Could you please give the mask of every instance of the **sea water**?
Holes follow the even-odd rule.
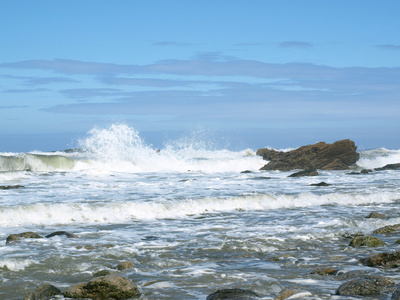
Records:
[[[384,149],[361,151],[359,161],[348,171],[320,171],[317,177],[288,178],[292,172],[258,171],[266,162],[251,149],[235,151],[213,149],[203,141],[180,139],[157,150],[145,144],[137,131],[125,125],[117,124],[104,129],[93,129],[79,144],[79,148],[56,152],[0,153],[0,186],[22,186],[0,190],[0,299],[21,299],[43,283],[49,283],[63,290],[77,283],[89,281],[96,272],[103,270],[115,271],[119,262],[130,261],[135,266],[120,273],[136,284],[142,294],[141,299],[204,299],[216,290],[226,288],[241,288],[253,290],[265,299],[271,299],[287,288],[304,290],[303,299],[350,299],[333,295],[344,279],[340,276],[315,274],[314,270],[320,268],[337,268],[342,273],[357,270],[387,276],[400,283],[400,277],[396,272],[361,266],[357,260],[378,251],[388,251],[396,248],[394,236],[380,236],[388,245],[378,249],[349,247],[349,236],[359,233],[370,234],[379,227],[400,223],[398,207],[400,200],[400,172],[391,170],[359,174],[348,173],[400,162],[400,151]],[[23,239],[17,242],[6,244],[6,239],[10,234],[32,231],[44,237],[54,231],[65,231],[75,234],[78,238],[59,236],[37,239]],[[386,214],[388,219],[366,219],[367,214],[374,211]],[[323,187],[309,185],[323,181],[331,185]],[[387,299],[387,294],[370,299]]]

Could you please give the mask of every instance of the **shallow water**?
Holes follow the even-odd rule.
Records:
[[[377,249],[348,247],[351,235],[357,233],[371,234],[374,229],[387,225],[400,223],[398,208],[400,201],[400,171],[377,171],[363,175],[348,175],[349,171],[320,171],[319,177],[287,178],[291,172],[257,171],[266,163],[251,150],[235,152],[226,150],[208,150],[190,145],[173,149],[167,147],[158,152],[142,144],[131,132],[121,154],[107,154],[107,146],[100,151],[80,152],[34,153],[27,154],[2,153],[0,180],[2,186],[22,185],[23,188],[0,190],[0,299],[20,299],[42,283],[50,283],[63,290],[77,283],[90,280],[94,273],[101,270],[115,270],[117,264],[123,261],[132,261],[136,267],[120,272],[137,284],[142,294],[141,299],[201,299],[221,288],[242,288],[254,290],[265,299],[272,299],[286,288],[308,291],[302,299],[352,299],[333,295],[338,287],[346,280],[343,274],[353,271],[361,271],[385,275],[400,283],[400,277],[396,270],[382,270],[358,265],[358,259],[377,252],[395,249],[396,236],[380,236],[388,245]],[[398,163],[400,151],[378,149],[361,152],[361,159],[353,169],[381,167],[381,163]],[[61,236],[39,239],[26,239],[10,244],[5,242],[8,235],[32,230],[42,236],[61,230],[77,234],[78,239]],[[339,268],[342,275],[324,275],[312,274],[313,270],[326,267]],[[365,219],[372,210],[387,214],[387,219]],[[309,186],[322,181],[332,184],[326,187]],[[388,299],[387,294],[369,299]],[[240,173],[245,170],[253,171],[249,173]]]

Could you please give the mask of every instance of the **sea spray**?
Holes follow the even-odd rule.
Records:
[[[207,132],[203,130],[195,131],[188,135],[175,140],[171,140],[165,143],[164,148],[159,149],[155,149],[145,143],[137,130],[125,124],[113,124],[107,128],[95,128],[91,130],[86,138],[79,141],[79,145],[84,151],[87,160],[81,159],[75,168],[80,169],[97,169],[107,171],[130,172],[158,172],[162,171],[169,172],[185,172],[189,171],[212,172],[242,171],[246,169],[257,170],[264,164],[261,158],[255,155],[254,151],[248,149],[238,152],[233,152],[225,149],[219,150],[215,149],[215,144],[211,138],[207,140]]]

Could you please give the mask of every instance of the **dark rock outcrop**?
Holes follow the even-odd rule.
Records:
[[[260,297],[259,295],[254,292],[250,290],[242,289],[222,289],[224,290],[219,290],[214,293],[209,295],[206,299],[207,300],[220,300],[224,299],[235,300],[248,300],[259,299]]]
[[[379,168],[378,168],[373,169],[377,171],[388,170],[400,170],[400,163],[395,163],[397,164],[388,164],[383,167]]]
[[[372,236],[357,236],[353,238],[354,239],[350,242],[349,246],[357,248],[360,247],[376,247],[383,246],[386,244],[382,240],[376,237]]]
[[[75,298],[90,298],[95,300],[112,299],[116,300],[123,299],[127,299],[136,298],[140,297],[140,293],[136,285],[129,280],[120,276],[116,275],[106,275],[108,276],[97,277],[93,279],[87,283],[78,284],[68,289],[64,293],[64,297]]]
[[[289,177],[296,177],[313,176],[318,176],[319,174],[316,170],[312,169],[308,169],[310,170],[305,170],[294,173],[288,176]]]
[[[62,291],[52,285],[48,284],[43,284],[37,288],[32,292],[28,295],[23,298],[23,300],[47,300],[54,299],[54,296],[61,295],[62,295]]]
[[[359,159],[359,153],[356,152],[357,147],[353,141],[347,139],[345,140],[337,141],[332,144],[328,144],[324,142],[320,142],[312,145],[303,146],[294,150],[286,152],[282,152],[265,148],[257,150],[257,155],[261,156],[266,160],[270,162],[260,169],[263,170],[271,170],[288,171],[296,169],[311,169],[334,170],[343,170],[347,169]]]
[[[13,189],[24,188],[24,186],[20,185],[15,185],[11,186],[0,186],[0,190],[6,190]]]
[[[28,239],[32,238],[35,239],[39,238],[43,238],[43,237],[34,232],[22,232],[24,233],[16,234],[12,234],[8,236],[6,240],[6,244],[7,244],[18,241],[18,240],[23,239]]]
[[[394,282],[390,279],[386,278],[382,276],[367,276],[369,277],[353,279],[349,281],[344,283],[337,289],[336,294],[339,295],[354,295],[365,296],[378,295],[385,292],[390,291],[390,288],[394,286]]]
[[[68,238],[78,238],[78,236],[74,234],[64,231],[57,231],[55,232],[54,232],[50,234],[46,235],[46,238],[50,238],[56,236],[64,236]]]
[[[332,185],[325,182],[321,182],[319,183],[314,183],[309,185],[311,186],[315,186],[322,187],[328,186]]]
[[[400,251],[396,251],[391,253],[388,252],[378,253],[369,257],[364,258],[359,260],[359,262],[366,266],[373,267],[393,268],[397,268],[400,267]]]

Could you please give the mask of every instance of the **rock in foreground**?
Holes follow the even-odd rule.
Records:
[[[54,297],[58,295],[62,295],[61,291],[57,288],[52,285],[47,284],[43,284],[37,288],[31,293],[23,298],[25,300],[43,300],[54,299]]]
[[[98,277],[93,279],[87,283],[78,284],[68,289],[64,294],[65,297],[82,299],[80,298],[90,298],[95,300],[118,299],[126,299],[137,298],[141,295],[136,285],[127,279],[116,275],[108,275],[106,276]]]
[[[348,139],[345,140],[337,141],[332,144],[328,144],[324,142],[320,142],[312,145],[303,146],[297,149],[287,152],[281,152],[265,148],[257,150],[257,155],[261,156],[266,160],[270,162],[260,169],[263,170],[271,170],[288,171],[296,169],[311,169],[334,170],[343,170],[348,169],[350,165],[356,163],[359,158],[359,153],[356,152],[357,148],[354,142]]]
[[[390,252],[378,253],[376,254],[366,258],[360,259],[360,263],[361,263],[366,266],[373,267],[393,268],[397,268],[400,267],[400,251],[394,251],[396,252],[388,253]]]
[[[240,289],[222,289],[224,290],[219,290],[212,294],[207,297],[206,300],[220,300],[224,299],[237,300],[247,300],[260,299],[259,295],[254,292],[250,290]]]
[[[378,295],[389,290],[394,286],[394,282],[390,279],[380,276],[369,276],[366,278],[360,278],[354,279],[344,283],[340,286],[336,292],[337,295],[354,295],[365,296]]]

